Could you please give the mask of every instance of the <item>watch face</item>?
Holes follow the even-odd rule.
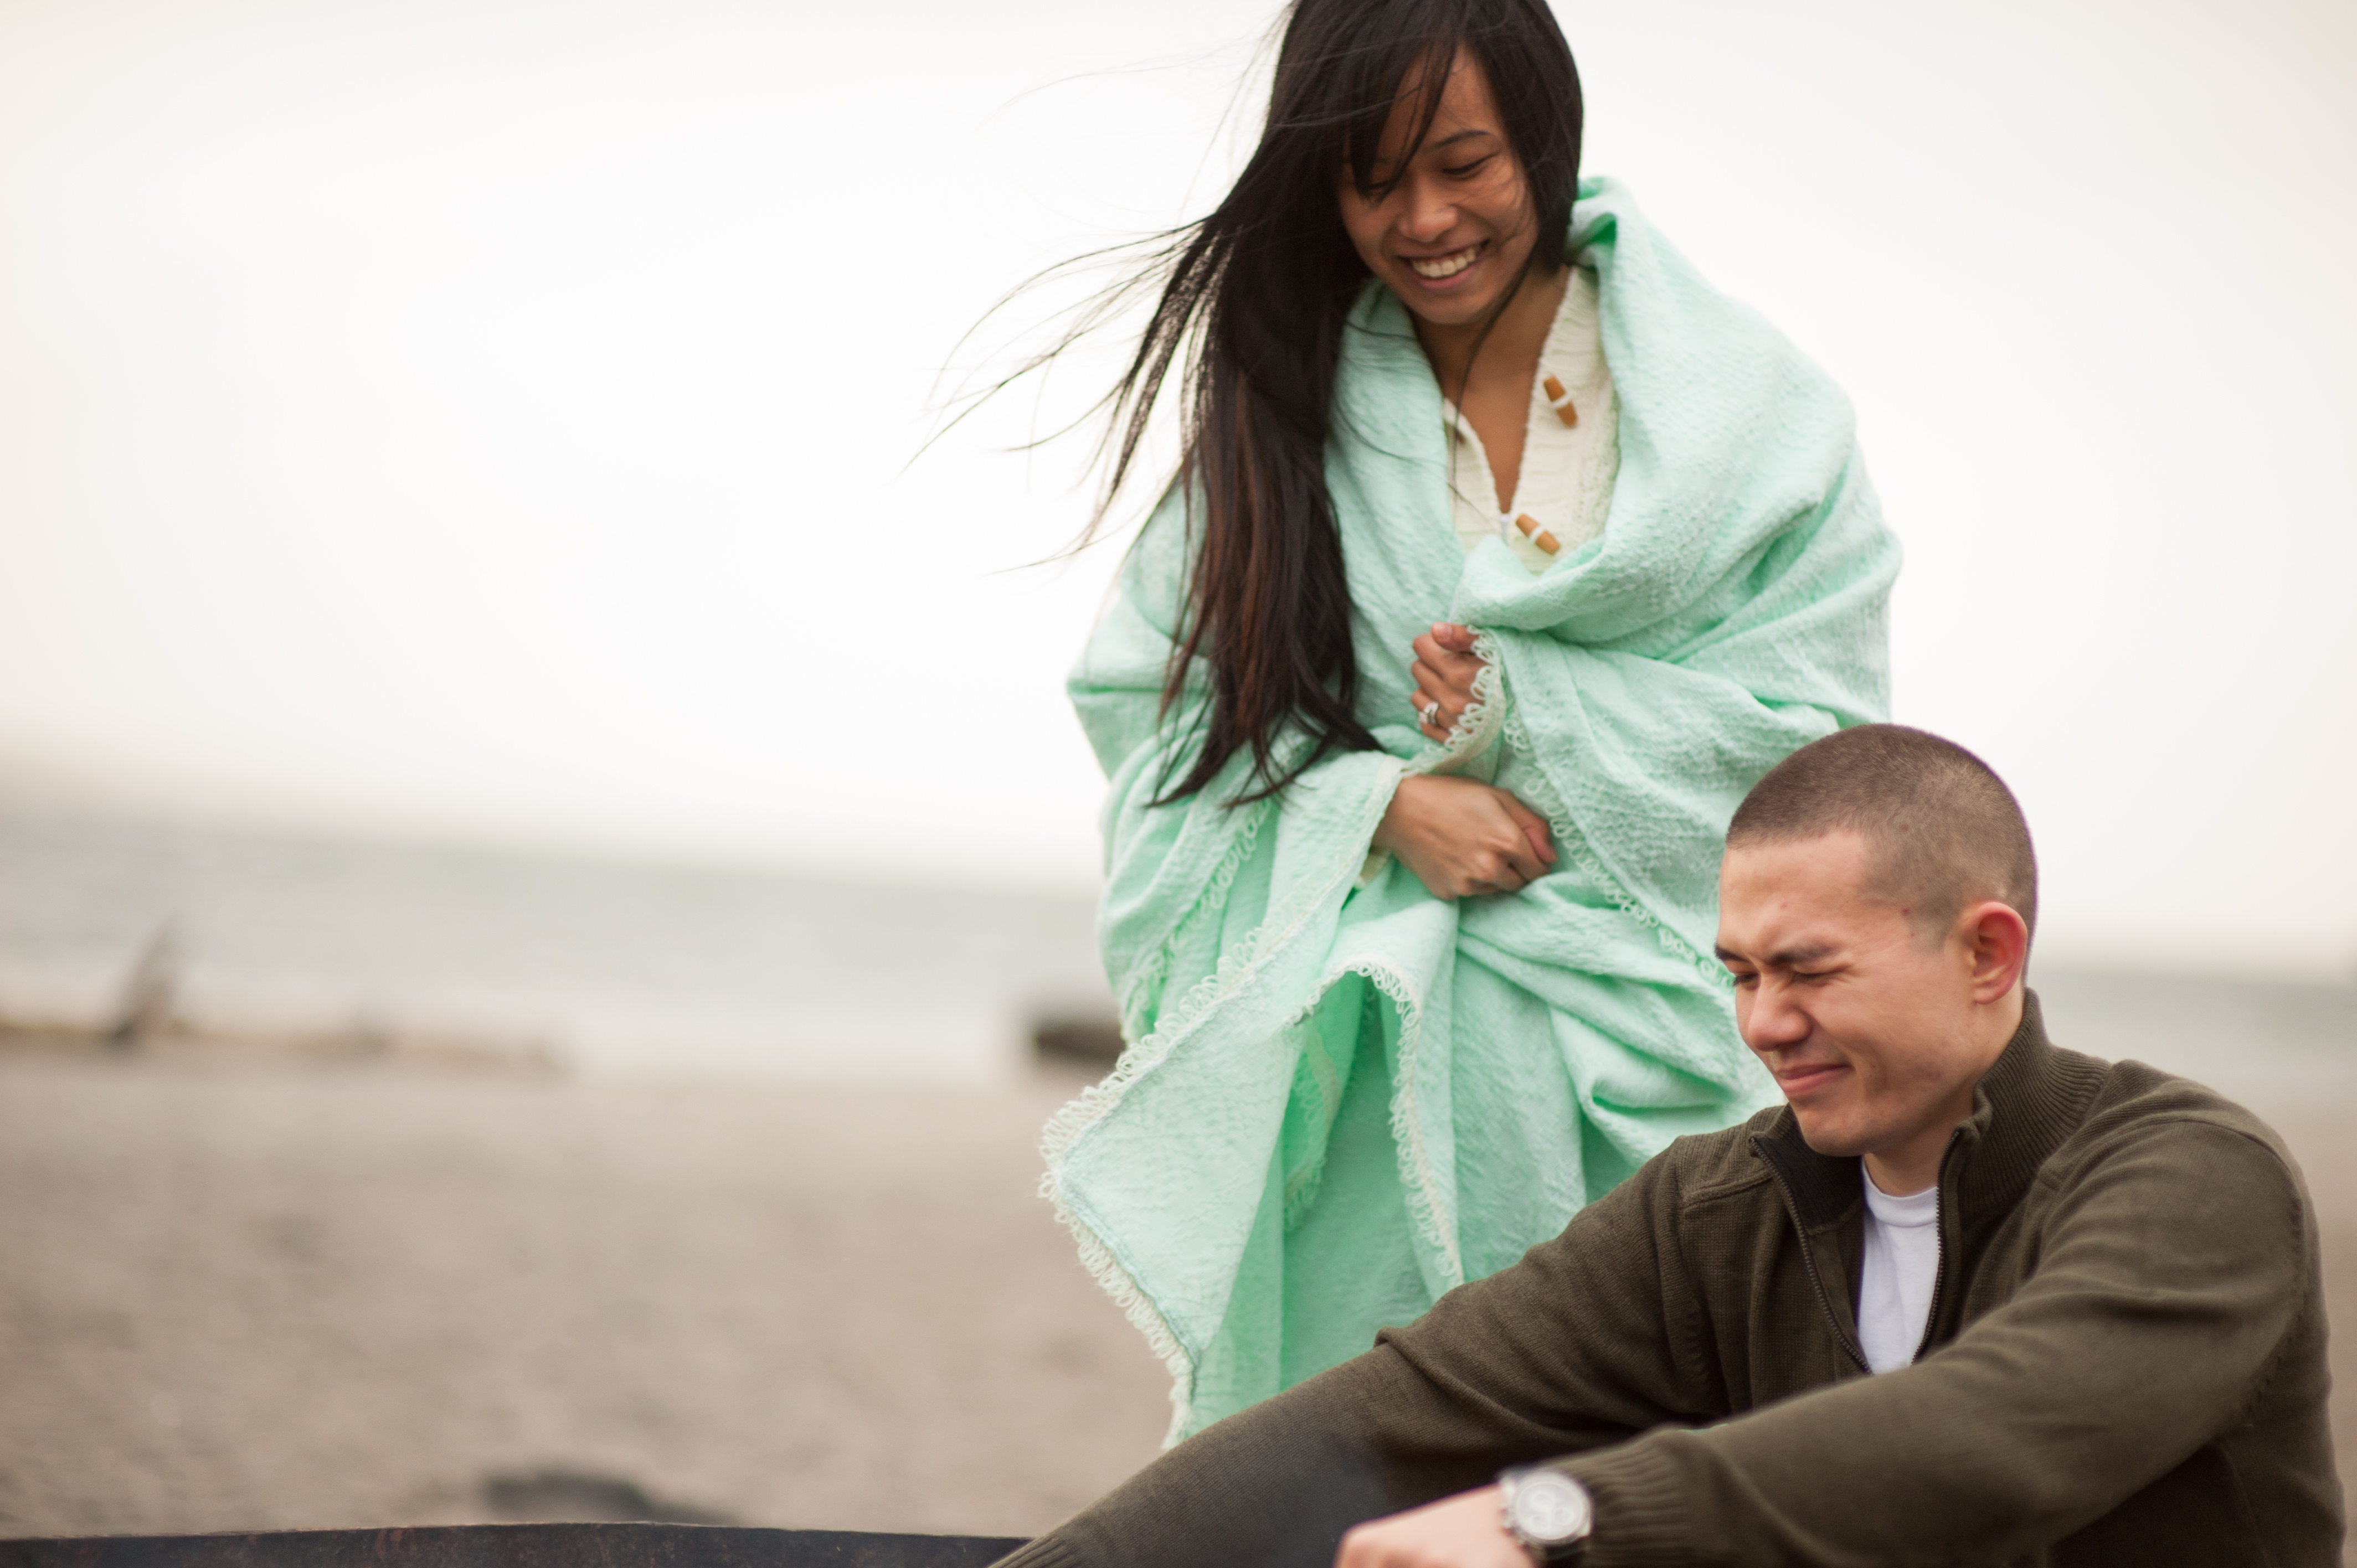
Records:
[[[1514,1525],[1521,1533],[1533,1541],[1550,1544],[1580,1539],[1588,1531],[1592,1509],[1586,1489],[1569,1477],[1542,1470],[1518,1478],[1512,1493],[1512,1511]]]

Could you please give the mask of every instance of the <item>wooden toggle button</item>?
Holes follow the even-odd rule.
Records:
[[[1565,426],[1577,426],[1577,412],[1567,392],[1557,378],[1551,374],[1543,378],[1542,386],[1550,405]]]
[[[1551,555],[1559,553],[1559,544],[1552,532],[1545,530],[1525,512],[1515,519],[1515,527],[1540,550]]]

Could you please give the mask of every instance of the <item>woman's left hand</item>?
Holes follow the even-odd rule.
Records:
[[[1412,698],[1422,733],[1431,740],[1443,743],[1472,699],[1473,680],[1486,664],[1473,654],[1474,635],[1469,628],[1450,623],[1435,623],[1430,631],[1414,639],[1412,650],[1416,656],[1409,670],[1416,688]],[[1439,711],[1428,721],[1424,716],[1437,702]]]

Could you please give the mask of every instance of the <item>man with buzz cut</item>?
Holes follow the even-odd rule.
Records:
[[[1166,1568],[1251,1564],[1394,1568],[1743,1564],[2338,1565],[2343,1521],[2330,1438],[2317,1231],[2300,1176],[2274,1132],[2214,1092],[2134,1062],[2109,1063],[2054,1047],[2023,979],[2037,906],[2031,840],[2010,791],[1971,753],[1920,730],[1869,725],[1812,743],[1763,777],[1734,816],[1722,868],[1718,955],[1735,978],[1737,1023],[1787,1100],[1735,1129],[1681,1139],[1512,1267],[1454,1291],[1361,1356],[1202,1432],[1005,1563],[1005,1568]]]

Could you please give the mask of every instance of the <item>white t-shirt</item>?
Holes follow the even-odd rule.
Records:
[[[1859,1341],[1872,1371],[1879,1374],[1910,1365],[1925,1332],[1940,1262],[1939,1187],[1902,1197],[1882,1193],[1860,1164],[1867,1208],[1858,1316]]]

